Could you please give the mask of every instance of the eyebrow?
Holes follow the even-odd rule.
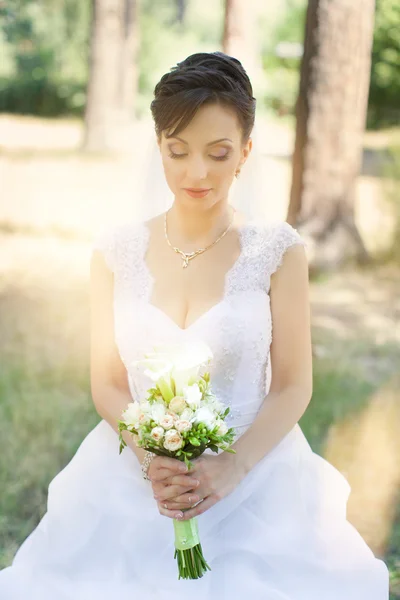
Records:
[[[233,141],[229,138],[222,138],[215,140],[206,144],[206,146],[210,146],[223,141],[229,141],[233,143]],[[176,139],[187,145],[188,145],[188,142],[181,138],[177,136],[172,136],[168,139]]]

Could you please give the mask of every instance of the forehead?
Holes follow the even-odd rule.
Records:
[[[240,140],[241,130],[238,118],[234,109],[229,107],[217,104],[203,105],[197,112],[185,128],[180,131],[177,135],[189,142],[206,143],[212,140],[226,137],[232,139],[234,142]],[[175,128],[170,128],[166,134],[171,134]],[[171,137],[171,142],[175,139]]]

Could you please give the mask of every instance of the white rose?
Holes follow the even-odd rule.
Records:
[[[183,440],[181,435],[176,429],[171,429],[165,433],[164,442],[164,447],[168,450],[173,452],[179,450],[183,445]]]
[[[166,414],[162,420],[160,422],[161,427],[165,429],[165,430],[169,430],[174,426],[175,420],[172,415]]]
[[[122,419],[126,424],[128,426],[132,426],[136,428],[139,422],[139,418],[141,411],[139,404],[136,402],[132,403],[129,403],[127,409],[124,410],[122,414]]]
[[[180,396],[175,396],[171,401],[169,405],[169,409],[175,413],[180,414],[187,408],[187,404],[184,397]]]
[[[208,407],[205,406],[200,408],[196,411],[194,419],[195,423],[201,423],[205,425],[208,430],[213,429],[216,422],[216,418],[214,414]]]
[[[151,410],[151,418],[159,425],[165,416],[166,410],[164,405],[162,404],[156,403],[152,405]]]
[[[228,431],[228,427],[224,421],[219,419],[217,419],[216,424],[217,425],[219,426],[217,432],[216,430],[216,434],[220,436],[224,436],[227,432]]]
[[[164,429],[161,427],[158,426],[153,428],[150,435],[151,435],[152,439],[153,439],[157,442],[161,441],[164,436]]]
[[[180,416],[180,419],[183,420],[191,421],[194,415],[194,411],[192,409],[188,408],[186,408],[182,413]]]
[[[197,383],[189,386],[185,386],[183,389],[183,393],[186,401],[189,406],[194,409],[199,408],[202,397],[202,393]]]
[[[175,428],[181,433],[190,431],[191,427],[192,429],[192,425],[189,421],[181,419],[175,422]]]

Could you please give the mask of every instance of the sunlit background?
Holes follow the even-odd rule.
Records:
[[[331,20],[311,19],[327,2],[310,0],[306,38],[307,0],[96,0],[96,21],[91,0],[0,1],[0,568],[10,564],[16,550],[45,513],[48,483],[67,464],[88,432],[99,420],[89,394],[89,262],[93,237],[106,227],[138,218],[151,145],[154,139],[149,107],[155,85],[163,73],[193,52],[222,50],[239,58],[251,76],[257,101],[260,150],[266,186],[265,213],[268,218],[291,221],[306,238],[310,252],[314,366],[314,395],[300,424],[314,450],[325,457],[346,476],[352,488],[347,515],[377,555],[384,558],[391,570],[391,599],[400,598],[400,165],[400,5],[394,0],[353,0],[347,16],[340,0],[330,0]],[[323,42],[313,79],[303,56],[316,27],[332,27],[330,46]],[[336,205],[351,207],[342,220],[334,221],[329,213],[334,201],[317,192],[333,189],[345,189]],[[326,151],[328,168],[322,168],[315,149]],[[304,172],[318,187],[314,197],[305,184]],[[328,74],[334,86],[313,85],[324,80],[323,74]],[[344,101],[349,102],[347,121],[339,110]],[[344,225],[349,214],[354,217],[350,230]],[[354,63],[350,48],[361,48]],[[300,174],[304,185],[297,189],[294,180]],[[358,27],[341,28],[341,19]],[[353,85],[356,100],[353,106],[349,100]],[[300,109],[305,98],[309,99],[306,113]],[[308,156],[308,164],[302,165],[299,156]],[[339,100],[332,103],[333,90]]]

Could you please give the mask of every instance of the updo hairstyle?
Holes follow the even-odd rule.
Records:
[[[176,126],[166,137],[177,136],[189,123],[199,108],[204,105],[214,103],[225,105],[235,110],[242,130],[242,144],[246,143],[251,134],[254,125],[256,102],[250,80],[244,68],[239,60],[220,51],[209,53],[196,53],[189,56],[161,77],[154,90],[154,98],[150,106],[155,125],[156,136],[160,139],[162,133]]]

